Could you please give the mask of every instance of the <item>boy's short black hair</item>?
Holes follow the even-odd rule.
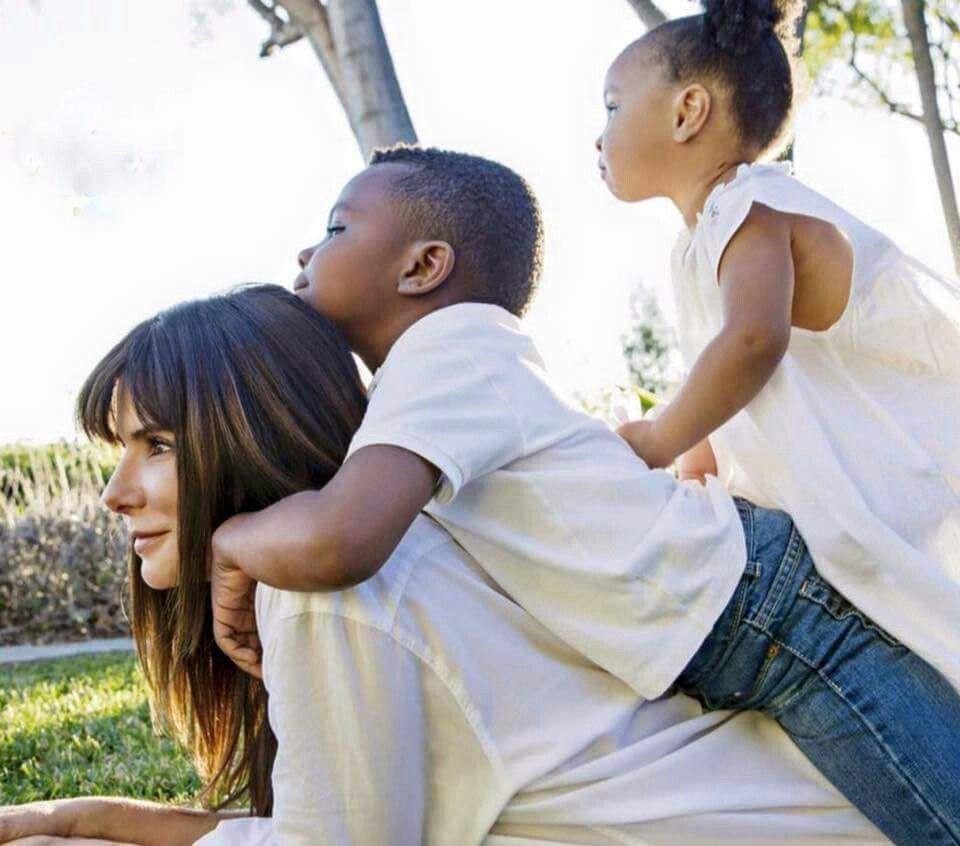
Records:
[[[468,301],[496,304],[518,316],[523,314],[531,300],[542,273],[543,253],[543,229],[539,206],[531,188],[520,176],[506,166],[478,156],[432,148],[399,145],[375,150],[369,164],[397,163],[409,166],[409,172],[393,180],[393,192],[414,238],[445,240],[454,248],[459,272],[466,284]]]

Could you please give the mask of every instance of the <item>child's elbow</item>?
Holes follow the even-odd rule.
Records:
[[[379,571],[383,563],[382,558],[364,542],[348,535],[328,539],[324,553],[324,564],[325,582],[321,589],[336,590],[346,589],[365,582]]]
[[[751,366],[766,370],[773,370],[778,366],[787,351],[790,338],[790,327],[757,326],[738,329],[735,336],[735,342],[741,354]]]

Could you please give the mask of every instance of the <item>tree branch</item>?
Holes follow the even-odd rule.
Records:
[[[652,29],[668,20],[667,16],[655,4],[652,0],[626,0],[637,14],[646,28]]]
[[[300,40],[304,37],[304,32],[293,22],[282,18],[276,11],[276,2],[269,6],[262,0],[248,0],[249,5],[269,24],[271,33],[269,38],[261,45],[260,58],[268,57],[277,50],[287,46]]]
[[[352,126],[353,122],[345,91],[340,61],[329,23],[326,6],[319,0],[276,0],[277,4],[283,6],[292,21],[306,35],[326,74]]]

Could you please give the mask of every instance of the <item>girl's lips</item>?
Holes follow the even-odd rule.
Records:
[[[169,532],[164,532],[158,534],[142,536],[135,538],[133,546],[136,553],[142,557],[145,551],[149,551],[150,549],[164,538]]]

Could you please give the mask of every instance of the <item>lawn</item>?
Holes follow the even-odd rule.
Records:
[[[129,654],[108,654],[29,664],[0,666],[0,805],[80,795],[120,795],[158,800],[190,801],[201,785],[189,761],[170,740],[155,735],[151,726],[144,682],[134,657]]]

